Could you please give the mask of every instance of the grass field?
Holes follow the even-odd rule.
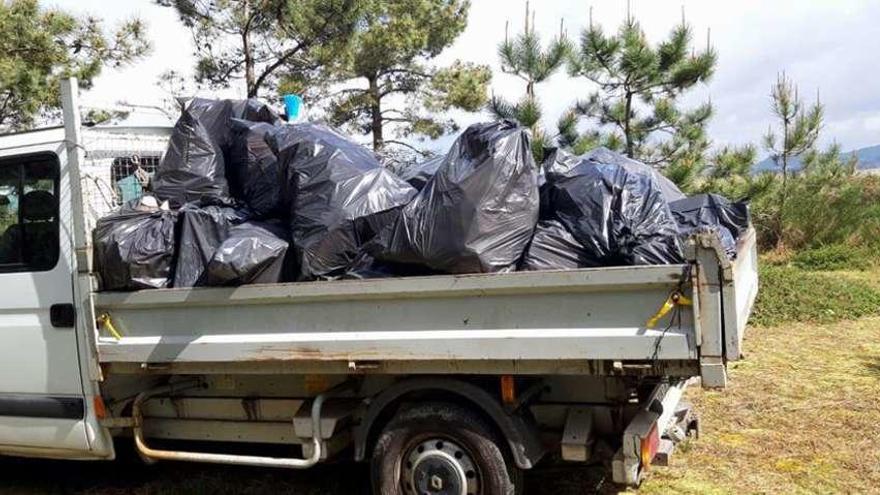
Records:
[[[702,419],[702,436],[678,449],[672,467],[655,470],[639,492],[648,494],[675,493],[697,494],[716,493],[867,493],[880,490],[880,318],[872,317],[858,320],[816,325],[793,323],[767,328],[753,328],[745,345],[747,359],[731,368],[729,388],[719,392],[695,390],[689,395]]]
[[[672,467],[655,470],[639,492],[649,494],[670,493],[693,494],[718,493],[867,493],[880,491],[880,271],[876,267],[858,271],[808,271],[786,266],[764,267],[761,278],[762,286],[754,320],[745,340],[745,359],[731,366],[729,387],[722,391],[690,390],[689,397],[701,416],[703,433],[700,439],[684,444],[677,452]]]
[[[880,270],[856,271],[808,271],[784,266],[764,270],[756,325],[749,329],[745,345],[746,359],[730,366],[730,387],[721,391],[688,390],[702,421],[702,436],[679,447],[670,467],[653,469],[638,493],[650,494],[835,493],[867,493],[880,491],[880,302]],[[167,463],[147,468],[132,461],[111,464],[9,460],[0,460],[0,493],[102,495],[204,494],[301,495],[366,493],[368,473],[364,466],[345,464],[324,466],[308,472],[296,472]],[[617,492],[604,471],[595,467],[574,469],[547,468],[527,475],[527,494],[567,495]]]

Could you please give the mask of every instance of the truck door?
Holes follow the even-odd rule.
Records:
[[[10,154],[10,150],[3,150],[0,155],[0,453],[43,455],[68,455],[89,450],[84,418],[86,412],[75,322],[73,287],[74,280],[70,220],[61,213],[59,205],[69,200],[62,187],[62,172],[58,156],[53,150]]]

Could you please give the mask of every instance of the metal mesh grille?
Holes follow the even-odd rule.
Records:
[[[111,167],[111,183],[115,196],[115,205],[119,205],[129,200],[141,197],[149,185],[151,179],[161,159],[161,155],[142,156],[136,154],[132,155],[114,158]]]
[[[150,178],[155,171],[165,151],[171,129],[163,128],[93,128],[83,130],[82,141],[85,158],[81,169],[83,183],[82,188],[87,226],[91,229],[98,218],[106,215],[125,201],[139,197],[147,190]]]

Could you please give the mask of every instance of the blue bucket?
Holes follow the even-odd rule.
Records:
[[[289,121],[292,121],[299,117],[302,106],[303,101],[301,96],[296,94],[288,94],[283,96],[284,104],[285,102],[286,113]]]

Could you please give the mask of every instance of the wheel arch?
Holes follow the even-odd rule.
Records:
[[[522,469],[531,469],[541,458],[545,452],[541,443],[537,427],[520,414],[508,412],[498,400],[481,387],[462,380],[450,378],[414,378],[398,382],[385,389],[371,400],[359,424],[354,428],[354,440],[355,460],[363,461],[384,426],[389,421],[400,404],[413,395],[428,392],[436,392],[442,395],[455,397],[461,405],[470,407],[477,413],[485,417],[506,440],[508,450],[517,466]]]

